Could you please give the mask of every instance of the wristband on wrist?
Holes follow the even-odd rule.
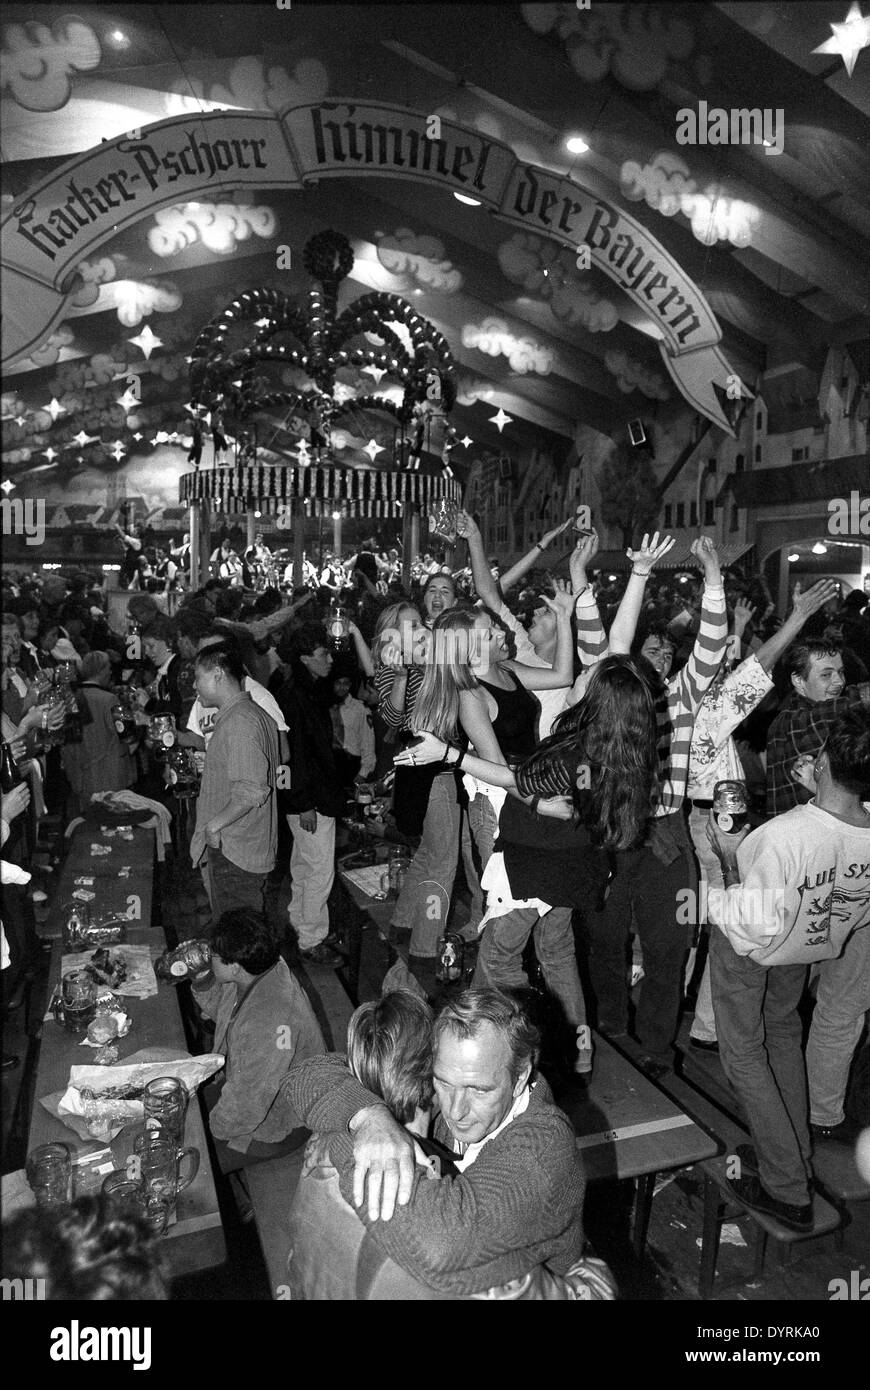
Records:
[[[534,795],[530,804],[530,808],[533,813],[537,813],[539,803],[540,799],[540,796]]]
[[[631,573],[637,576],[646,578],[650,576],[651,570],[644,570],[633,567]]]

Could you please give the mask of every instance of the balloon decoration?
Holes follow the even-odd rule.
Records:
[[[390,416],[397,426],[394,468],[418,470],[424,448],[439,455],[449,478],[449,454],[456,442],[456,432],[447,419],[457,396],[454,361],[445,338],[404,299],[392,293],[370,292],[338,312],[338,287],[354,266],[353,251],[346,237],[332,230],[316,234],[304,247],[303,264],[319,285],[311,288],[303,306],[271,287],[247,290],[214,317],[198,336],[189,363],[193,413],[210,412],[215,455],[227,447],[226,431],[237,437],[257,415],[280,408],[301,418],[309,438],[304,452],[300,444],[299,462],[335,465],[331,433],[338,422],[360,435],[360,416],[367,411]],[[366,391],[357,396],[346,382],[337,382],[337,372],[346,368],[369,370],[377,377],[390,376],[401,386],[401,401]],[[306,375],[309,384],[280,391],[258,371],[271,362]],[[359,342],[365,334],[375,334],[384,345],[376,350]]]

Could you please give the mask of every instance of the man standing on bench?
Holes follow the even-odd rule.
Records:
[[[746,1112],[755,1147],[737,1146],[743,1172],[729,1182],[737,1198],[746,1206],[772,1216],[790,1229],[801,1233],[813,1230],[806,1073],[798,1008],[811,962],[838,958],[853,932],[870,930],[870,815],[862,803],[870,797],[870,710],[857,706],[838,715],[812,767],[814,799],[775,818],[742,839],[720,833],[711,812],[707,835],[722,865],[725,888],[709,892],[709,917],[719,928],[710,941],[712,994],[722,1065]]]
[[[303,1059],[323,1054],[326,1045],[309,1001],[280,954],[277,939],[263,916],[249,908],[236,908],[224,913],[211,932],[211,967],[192,980],[193,995],[203,1015],[216,1021],[213,1051],[225,1054],[225,1069],[204,1091],[219,1166],[224,1173],[233,1173],[249,1164],[289,1154],[304,1145],[310,1135],[280,1089],[289,1071]],[[249,1212],[245,1194],[232,1184],[243,1217]]]

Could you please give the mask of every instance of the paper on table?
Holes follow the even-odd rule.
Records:
[[[96,1065],[72,1065],[67,1089],[56,1106],[46,1105],[64,1122],[81,1135],[83,1124],[88,1137],[114,1138],[124,1125],[144,1118],[142,1093],[147,1083],[159,1077],[170,1076],[182,1081],[191,1096],[200,1084],[218,1071],[224,1064],[224,1056],[220,1054],[207,1054],[202,1056],[103,1067]],[[43,1104],[54,1098],[45,1097]]]
[[[113,993],[120,996],[143,999],[156,995],[158,991],[157,979],[153,967],[151,949],[149,945],[120,944],[109,948],[112,957],[118,956],[123,959],[127,970],[127,978],[119,984],[110,986]],[[61,968],[62,974],[82,967],[91,963],[95,951],[89,951],[68,954],[62,957]]]
[[[382,863],[353,869],[342,869],[343,875],[368,896],[375,898],[381,898],[385,896],[383,889],[383,879],[387,867],[386,863]]]

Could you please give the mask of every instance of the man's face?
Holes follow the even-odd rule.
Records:
[[[212,669],[207,669],[198,664],[195,668],[195,687],[198,699],[204,707],[215,707],[219,704],[220,692],[219,685],[223,675],[220,667],[216,666]]]
[[[16,665],[20,654],[20,632],[17,622],[4,619],[2,626],[2,655],[4,664]]]
[[[338,677],[333,684],[333,689],[335,697],[338,702],[342,702],[346,699],[350,692],[351,683],[349,677]]]
[[[434,1061],[434,1084],[436,1096],[446,1123],[454,1137],[463,1144],[477,1143],[495,1130],[505,1118],[515,1098],[520,1095],[528,1079],[528,1070],[514,1084],[510,1071],[511,1051],[506,1039],[490,1022],[483,1022],[474,1037],[463,1039],[446,1030],[438,1039]]]
[[[236,983],[236,976],[232,966],[225,963],[219,955],[212,953],[211,958],[211,964],[212,972],[216,981],[221,984]]]
[[[666,639],[651,635],[644,642],[641,648],[641,654],[648,659],[662,680],[667,680],[673,661],[674,648]]]
[[[838,654],[834,656],[815,655],[810,658],[808,674],[804,677],[793,675],[792,682],[795,689],[813,703],[835,698],[841,694],[845,685],[842,657]]]
[[[39,623],[39,616],[37,610],[31,610],[21,615],[21,623],[24,639],[29,642],[33,642],[37,634]]]
[[[311,655],[302,655],[300,660],[314,678],[319,679],[326,678],[330,673],[333,662],[333,657],[326,647],[321,645],[317,647]]]
[[[544,603],[536,605],[528,631],[529,639],[536,648],[544,646],[555,636],[557,621],[554,613]]]
[[[427,617],[431,620],[438,618],[439,614],[453,606],[455,599],[453,584],[450,578],[446,576],[433,578],[427,587],[424,599],[424,606]]]
[[[146,656],[155,667],[159,668],[171,657],[171,652],[164,640],[154,637],[146,637],[143,641],[143,649]]]

